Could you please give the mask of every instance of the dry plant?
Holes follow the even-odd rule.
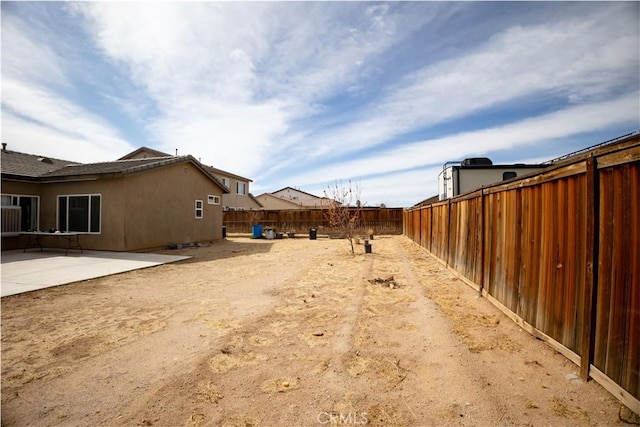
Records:
[[[356,236],[356,231],[360,228],[362,216],[361,208],[362,204],[360,200],[360,189],[358,185],[353,185],[350,179],[347,187],[340,181],[335,183],[333,187],[329,187],[324,193],[326,202],[323,202],[323,214],[330,227],[340,233],[340,237],[348,240],[350,245],[351,253],[355,253],[353,240]]]

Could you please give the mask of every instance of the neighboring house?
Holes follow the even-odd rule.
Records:
[[[537,164],[528,165],[524,164],[502,165],[494,165],[490,159],[486,158],[472,158],[466,159],[461,162],[448,162],[444,164],[442,172],[438,175],[439,200],[445,200],[477,189],[484,185],[490,184],[518,177],[533,172],[537,172],[549,166],[545,164],[541,165]]]
[[[316,196],[312,194],[290,187],[286,187],[274,192],[270,193],[271,195],[286,201],[292,202],[301,207],[301,209],[320,208],[326,207],[329,203],[333,202],[329,198]]]
[[[262,205],[249,191],[249,186],[252,180],[212,167],[208,167],[212,174],[223,184],[230,189],[230,193],[223,195],[223,205],[225,210],[249,210],[262,209]]]
[[[230,191],[222,196],[222,205],[224,210],[245,210],[262,209],[261,205],[249,191],[249,185],[252,180],[210,166],[203,165],[212,175]],[[146,147],[142,147],[118,159],[124,160],[140,158],[157,157],[173,157],[172,155],[165,153]]]
[[[25,231],[46,231],[53,228],[63,231],[83,232],[80,242],[84,249],[125,251],[164,247],[171,243],[200,242],[222,238],[222,198],[229,190],[221,184],[206,167],[190,155],[170,157],[149,157],[98,163],[82,164],[7,150],[4,143],[1,153],[2,205],[2,249],[15,249],[24,244],[25,237],[18,234]],[[4,221],[17,213],[20,217],[19,221]]]
[[[300,204],[293,201],[284,199],[276,196],[270,193],[263,193],[255,198],[260,202],[264,210],[296,210],[305,209],[305,207]]]

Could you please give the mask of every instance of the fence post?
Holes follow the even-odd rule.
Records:
[[[429,208],[429,212],[430,212],[429,216],[430,226],[429,245],[429,252],[432,253],[433,230],[433,206],[432,204]]]
[[[446,228],[447,238],[447,242],[445,255],[445,259],[446,267],[450,266],[449,265],[448,261],[449,257],[450,243],[450,234],[451,212],[451,200],[450,197],[447,201],[447,224]]]
[[[479,250],[480,258],[480,273],[479,294],[481,297],[484,287],[484,274],[485,268],[484,264],[485,256],[485,212],[484,214],[485,206],[485,190],[481,188],[480,201],[480,219],[479,223],[480,243],[480,252]]]
[[[595,332],[597,290],[598,282],[598,260],[599,238],[598,232],[599,218],[599,195],[596,159],[591,155],[586,161],[586,221],[586,266],[584,300],[582,317],[583,329],[581,354],[580,371],[581,378],[586,381],[589,376],[590,365],[593,361]]]

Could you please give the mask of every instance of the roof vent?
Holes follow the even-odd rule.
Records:
[[[461,163],[462,166],[492,166],[492,162],[489,158],[483,157],[479,157],[477,158],[470,158],[464,159]]]
[[[54,162],[49,158],[43,157],[45,158],[40,158],[37,160],[43,163],[51,164]]]

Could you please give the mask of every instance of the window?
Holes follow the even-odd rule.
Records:
[[[215,195],[208,195],[208,204],[212,204],[219,205],[220,203],[220,197]]]
[[[230,185],[230,181],[229,178],[223,178],[225,177],[221,178],[221,182],[227,187],[231,186]]]
[[[505,180],[517,177],[517,173],[513,171],[505,171],[507,172],[503,172],[503,178],[501,179]]]
[[[203,201],[201,200],[196,200],[195,203],[195,218],[198,219],[202,219],[203,217]]]
[[[243,182],[237,182],[236,185],[236,194],[241,195],[245,195],[246,193],[246,184]]]
[[[65,232],[73,232],[100,233],[101,217],[101,195],[67,195],[63,196],[58,196],[58,217],[57,226],[58,230]]]
[[[13,230],[11,231],[35,231],[39,230],[39,224],[38,220],[39,216],[39,197],[35,196],[11,195],[2,195],[1,200],[1,205],[4,207],[13,207],[3,211],[3,215],[10,215],[15,219],[12,226]],[[14,210],[14,213],[9,214],[9,210]]]

